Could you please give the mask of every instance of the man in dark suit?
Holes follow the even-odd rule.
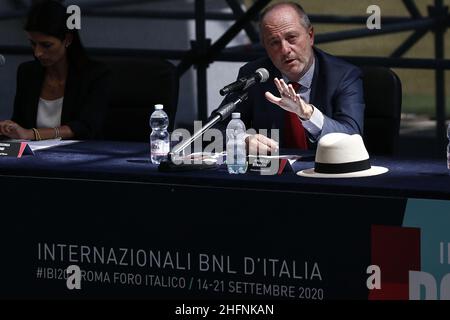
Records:
[[[246,64],[240,69],[238,78],[253,74],[258,68],[266,68],[271,75],[268,81],[248,88],[249,98],[239,105],[235,112],[239,112],[247,128],[260,129],[279,129],[280,147],[305,149],[313,148],[322,135],[332,132],[341,132],[351,134],[362,134],[363,130],[364,103],[361,73],[359,68],[326,53],[314,47],[314,30],[302,7],[295,3],[283,2],[268,7],[261,13],[260,22],[261,41],[269,56]],[[258,153],[275,152],[279,146],[277,142],[261,134],[247,136],[246,141],[250,152]],[[234,100],[237,95],[231,94],[223,101],[222,105]]]

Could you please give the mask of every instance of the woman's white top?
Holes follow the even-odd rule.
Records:
[[[50,128],[59,127],[61,124],[61,119],[62,109],[64,97],[54,100],[47,100],[40,98],[39,100],[36,123],[37,128]]]

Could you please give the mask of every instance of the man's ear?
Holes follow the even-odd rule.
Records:
[[[265,45],[263,33],[260,31],[259,35],[260,39],[260,43],[263,48],[265,49]]]
[[[308,34],[310,38],[310,43],[312,47],[314,44],[314,28],[311,26],[308,32]]]

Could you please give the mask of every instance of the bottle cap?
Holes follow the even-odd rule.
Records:
[[[155,110],[162,110],[163,109],[163,105],[161,104],[156,104],[155,106]]]
[[[240,113],[238,112],[234,113],[232,113],[232,119],[240,119]]]

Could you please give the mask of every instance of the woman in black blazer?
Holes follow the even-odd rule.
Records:
[[[55,1],[44,1],[33,7],[29,13],[25,29],[35,55],[35,61],[27,62],[20,65],[17,74],[17,87],[13,115],[11,120],[0,121],[0,134],[15,139],[38,140],[57,138],[70,139],[92,139],[101,138],[102,124],[108,101],[108,84],[109,72],[105,65],[93,61],[88,58],[81,43],[77,30],[69,30],[66,23],[68,15],[64,6]]]

